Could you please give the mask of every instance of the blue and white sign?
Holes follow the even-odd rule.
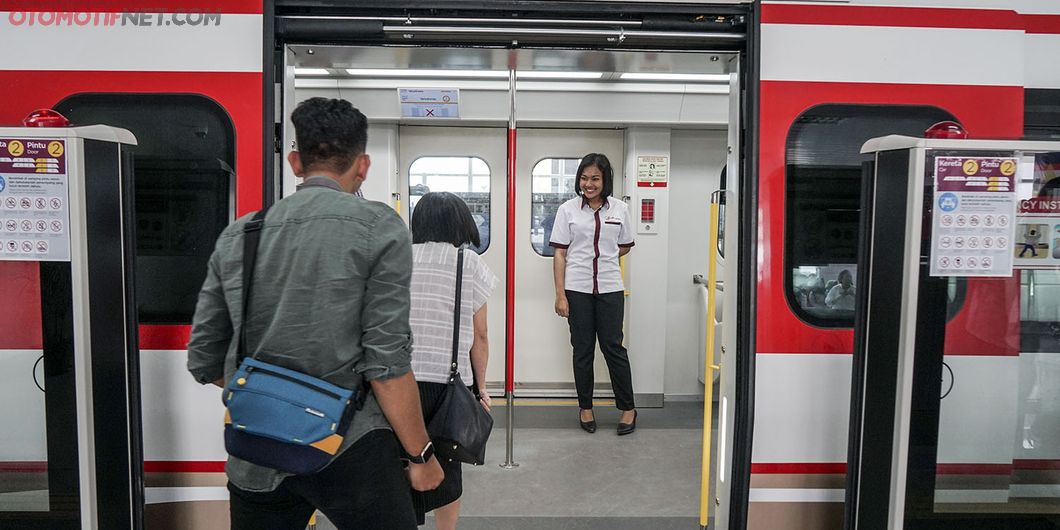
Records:
[[[0,193],[2,193],[6,188],[6,181],[1,175],[0,177]]]
[[[951,212],[957,209],[959,205],[959,198],[955,193],[949,192],[940,194],[938,201],[939,209],[943,212]]]
[[[459,108],[459,89],[447,89],[429,88],[425,89],[399,88],[398,92],[402,118],[447,118],[451,119],[460,117]]]

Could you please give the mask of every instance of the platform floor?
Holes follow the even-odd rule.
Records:
[[[518,530],[541,529],[567,530],[698,529],[703,403],[672,402],[659,409],[639,409],[636,433],[621,437],[614,434],[619,412],[607,401],[595,407],[599,430],[591,435],[579,429],[577,406],[572,400],[532,401],[532,405],[516,405],[513,455],[518,468],[506,469],[499,466],[505,460],[506,414],[504,406],[494,406],[495,427],[487,451],[487,462],[484,466],[464,468],[464,491],[459,528],[463,530]],[[334,530],[334,526],[321,517],[317,530]],[[425,529],[436,529],[429,515]]]

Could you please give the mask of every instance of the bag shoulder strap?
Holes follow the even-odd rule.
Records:
[[[464,252],[464,248],[461,247],[458,251],[456,278],[456,285],[454,309],[453,343],[449,382],[453,382],[458,371],[458,353],[459,347],[460,325],[461,301]]]
[[[247,347],[246,340],[246,332],[248,316],[248,309],[256,257],[265,216],[269,208],[268,206],[257,212],[249,222],[243,227],[244,235],[242,305],[242,319],[236,363],[237,367],[246,355]]]

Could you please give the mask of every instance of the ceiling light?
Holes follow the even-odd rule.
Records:
[[[729,74],[688,74],[666,73],[646,73],[622,73],[619,79],[626,80],[659,81],[677,81],[700,82],[710,82],[719,83],[728,82],[730,78]]]
[[[599,79],[605,75],[601,72],[577,72],[555,71],[517,71],[517,77],[527,79]]]
[[[434,70],[418,69],[345,69],[350,76],[365,77],[400,77],[459,78],[507,78],[509,75],[507,71],[481,70],[458,70],[438,69]]]
[[[329,71],[324,68],[305,68],[297,67],[293,70],[296,76],[303,75],[329,75]]]

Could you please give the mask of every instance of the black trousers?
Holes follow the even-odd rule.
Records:
[[[592,409],[594,379],[593,366],[597,338],[609,371],[618,409],[625,411],[635,409],[630,366],[626,349],[622,344],[623,337],[622,330],[624,314],[624,295],[622,291],[600,294],[590,294],[566,290],[569,309],[568,321],[570,328],[575,381],[580,409]]]
[[[410,493],[410,487],[400,460],[400,447],[394,434],[388,430],[376,430],[368,433],[321,471],[312,475],[287,477],[273,492],[251,492],[239,489],[229,481],[231,529],[236,530],[305,530],[314,509],[319,509],[339,530],[366,529],[414,530],[417,526]]]

